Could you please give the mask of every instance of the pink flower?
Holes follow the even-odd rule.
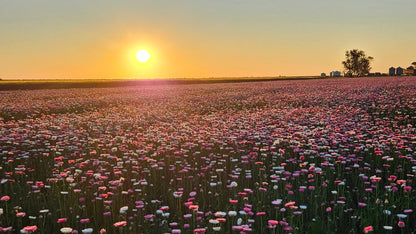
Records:
[[[1,201],[6,201],[10,200],[10,197],[6,195],[6,196],[1,197],[0,200]]]
[[[67,218],[59,218],[57,221],[57,223],[62,223],[67,221]]]
[[[360,202],[359,201],[358,206],[363,207],[367,206],[367,204],[365,203]]]
[[[410,186],[404,186],[403,188],[405,193],[407,193],[412,190],[412,187]]]
[[[206,229],[204,228],[196,228],[198,229],[194,229],[194,233],[205,233],[206,231]]]
[[[83,223],[88,223],[90,221],[89,218],[84,218],[86,219],[81,219],[80,222]]]
[[[35,225],[33,226],[27,226],[22,229],[23,232],[26,233],[32,233],[36,231],[37,230],[37,226]]]
[[[272,226],[275,225],[279,224],[278,223],[278,221],[276,220],[268,220],[268,224]]]
[[[289,202],[288,201],[285,205],[285,207],[288,207],[296,205],[295,204],[295,202],[293,201]]]
[[[16,217],[25,217],[26,213],[24,212],[18,212],[16,215]]]
[[[119,221],[121,222],[117,222],[113,224],[115,227],[122,227],[127,225],[127,222],[125,221]]]
[[[293,228],[290,226],[286,226],[285,225],[284,230],[290,232],[288,231],[293,231]]]
[[[368,226],[364,228],[364,232],[367,233],[373,231],[373,226]]]
[[[403,221],[399,221],[398,224],[399,227],[401,228],[405,227],[405,223]]]
[[[188,208],[192,210],[198,210],[199,206],[197,205],[190,205]]]

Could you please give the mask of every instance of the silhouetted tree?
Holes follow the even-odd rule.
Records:
[[[413,67],[416,68],[416,62],[412,62]]]
[[[345,69],[346,75],[351,77],[356,76],[364,76],[368,74],[370,72],[371,68],[370,64],[373,59],[373,57],[369,56],[366,55],[364,51],[356,49],[353,49],[345,52],[346,60],[341,63],[343,64]]]

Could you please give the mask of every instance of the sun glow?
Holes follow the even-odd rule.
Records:
[[[138,50],[136,54],[136,57],[139,62],[144,63],[146,62],[150,59],[150,55],[148,51],[147,50],[141,49],[142,50]]]

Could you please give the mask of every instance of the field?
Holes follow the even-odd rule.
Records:
[[[412,233],[416,228],[416,197],[414,176],[416,172],[416,77],[381,77],[370,78],[265,81],[232,83],[135,85],[119,87],[22,90],[7,90],[0,93],[0,232],[11,233],[317,233]]]
[[[162,79],[67,79],[63,80],[51,79],[29,80],[15,80],[11,79],[7,80],[0,80],[0,91],[9,90],[15,90],[54,89],[81,88],[106,88],[115,87],[138,86],[170,85],[197,84],[226,83],[253,82],[264,81],[287,80],[321,79],[324,78],[317,76],[296,76],[294,77],[281,76],[277,77],[232,77],[198,78],[184,78]]]

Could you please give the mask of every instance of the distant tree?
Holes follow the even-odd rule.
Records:
[[[415,67],[416,69],[416,62],[412,62],[413,67]]]
[[[346,56],[346,60],[341,62],[344,65],[345,71],[346,76],[353,77],[364,76],[368,74],[370,72],[371,68],[370,64],[373,59],[373,57],[369,56],[366,55],[364,51],[356,49],[351,49],[353,50],[346,51],[345,56]]]

